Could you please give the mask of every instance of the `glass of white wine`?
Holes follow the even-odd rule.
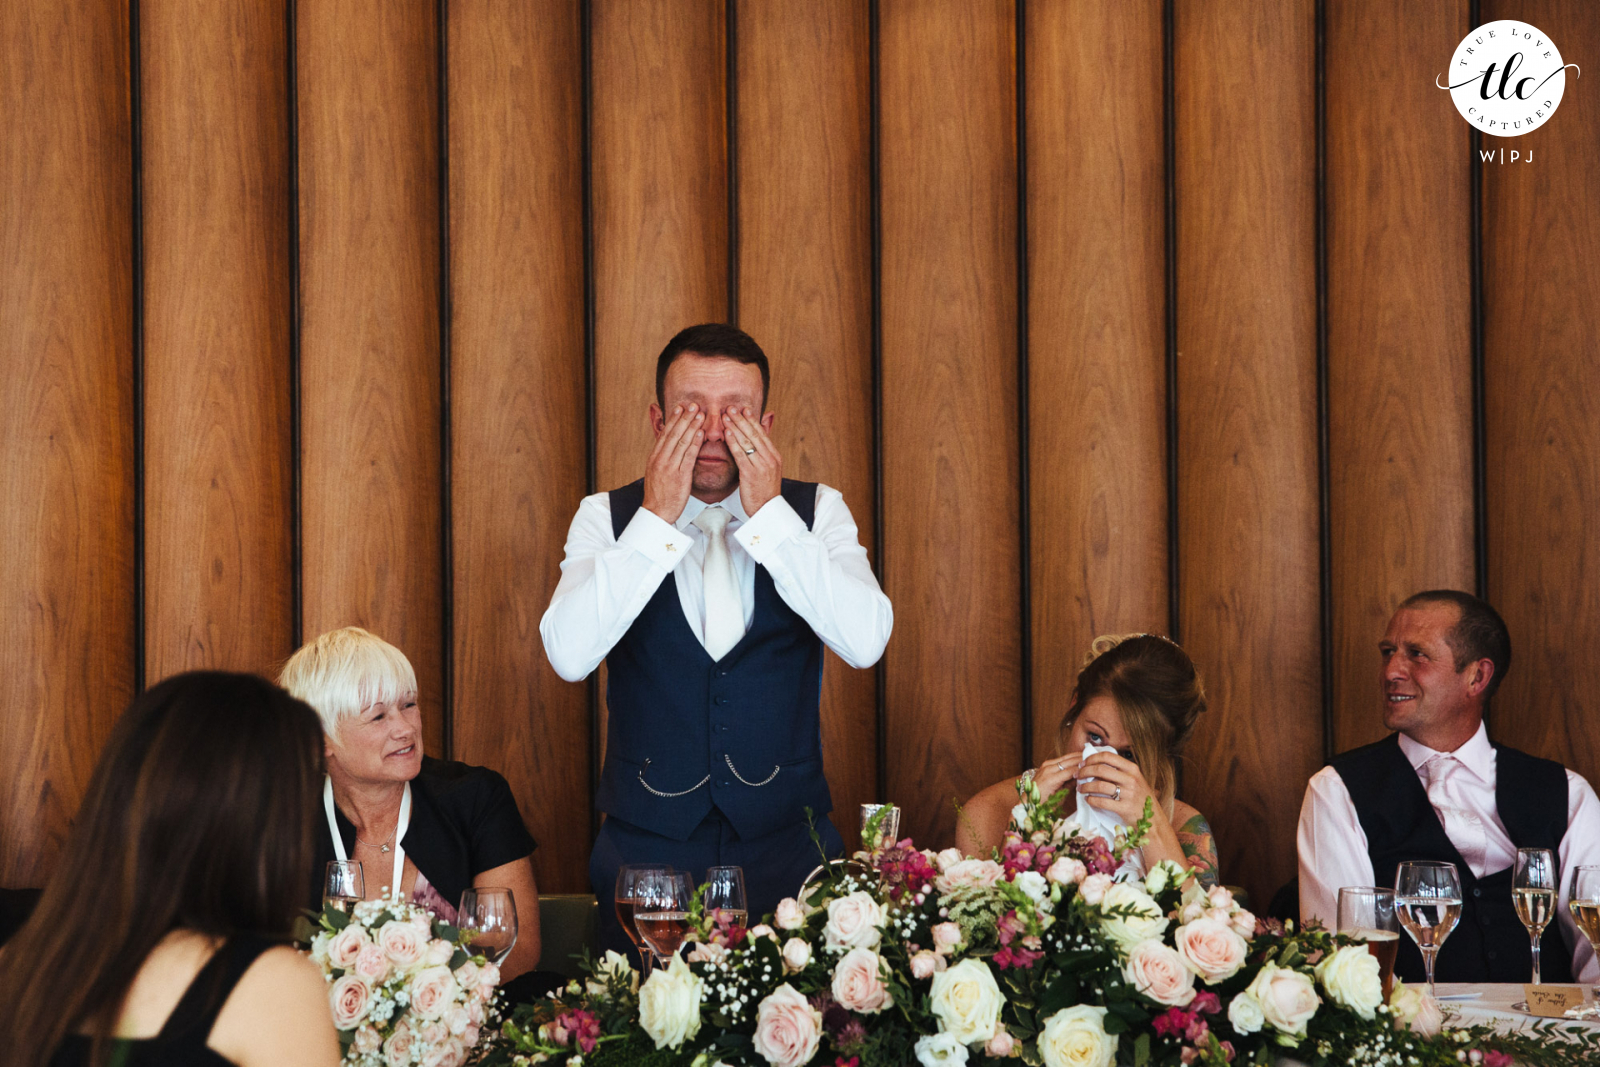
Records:
[[[715,913],[741,928],[748,926],[748,909],[743,870],[737,866],[718,866],[707,869],[703,906],[708,913]]]
[[[510,888],[490,887],[471,887],[463,892],[458,912],[458,927],[471,934],[470,946],[473,951],[480,951],[495,965],[500,966],[509,955],[518,938],[518,918],[513,892]]]
[[[1530,934],[1532,966],[1532,984],[1541,985],[1540,945],[1543,932],[1554,912],[1557,883],[1557,870],[1554,855],[1550,850],[1537,848],[1519,848],[1513,874],[1513,901],[1519,918]]]
[[[1579,929],[1594,948],[1596,955],[1600,957],[1600,866],[1587,865],[1574,868],[1569,894],[1569,908]],[[1596,987],[1596,995],[1600,998],[1600,987]]]
[[[1430,994],[1435,995],[1435,961],[1439,950],[1459,920],[1462,908],[1462,891],[1457,868],[1449,862],[1402,862],[1398,869],[1395,893],[1396,911],[1402,925],[1422,952]]]
[[[323,898],[323,905],[345,913],[364,898],[364,879],[362,865],[359,861],[345,861],[333,860],[326,864]]]

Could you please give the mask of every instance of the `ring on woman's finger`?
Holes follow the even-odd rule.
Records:
[[[1120,786],[1116,786],[1112,798],[1115,801],[1119,801],[1121,792]]]
[[[1058,762],[1057,767],[1058,771],[1065,773],[1066,769],[1063,762]]]
[[[750,455],[755,453],[757,449],[751,448],[746,448],[743,450],[746,455]]]

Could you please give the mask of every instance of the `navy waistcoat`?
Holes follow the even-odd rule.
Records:
[[[808,623],[782,600],[767,569],[756,565],[753,618],[743,639],[719,661],[713,661],[685,619],[673,574],[669,574],[607,658],[607,748],[598,791],[598,808],[611,816],[674,840],[685,840],[715,807],[743,839],[754,838],[804,821],[807,806],[819,818],[833,808],[822,764],[819,706],[824,646]],[[643,502],[643,480],[608,493],[614,530],[619,537]],[[782,495],[810,529],[814,517],[816,484],[783,480]]]
[[[1457,868],[1464,894],[1461,919],[1440,950],[1436,962],[1436,981],[1520,983],[1531,980],[1530,936],[1516,915],[1511,895],[1512,867],[1477,879],[1446,834],[1417,773],[1400,748],[1397,734],[1337,757],[1331,762],[1345,783],[1366,836],[1377,885],[1394,887],[1398,863],[1412,860],[1452,862]],[[1500,819],[1516,847],[1547,848],[1557,855],[1567,824],[1567,780],[1563,766],[1497,744],[1496,802]],[[1541,979],[1547,983],[1571,982],[1571,955],[1563,943],[1553,909],[1541,943]],[[1408,981],[1424,980],[1422,955],[1409,937],[1402,934],[1395,973]]]

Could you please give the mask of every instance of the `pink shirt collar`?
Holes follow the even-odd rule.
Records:
[[[1495,786],[1496,753],[1487,736],[1486,726],[1481,722],[1471,738],[1457,749],[1450,753],[1482,782],[1491,787]],[[1399,737],[1399,744],[1403,753],[1419,775],[1423,773],[1422,768],[1427,761],[1440,753],[1401,733]]]

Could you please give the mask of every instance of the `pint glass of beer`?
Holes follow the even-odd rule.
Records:
[[[1393,975],[1401,928],[1396,914],[1394,891],[1385,888],[1356,886],[1340,888],[1338,902],[1338,933],[1365,941],[1369,950],[1379,963],[1385,1002],[1392,992]]]

